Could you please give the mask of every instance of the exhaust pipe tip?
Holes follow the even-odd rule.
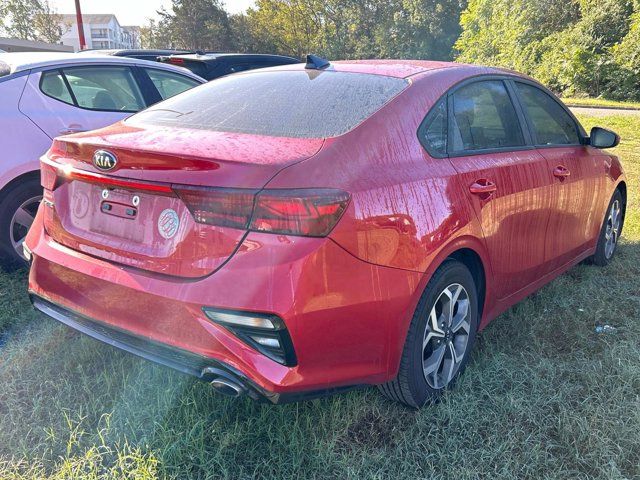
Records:
[[[225,378],[219,377],[211,381],[211,385],[217,392],[227,396],[236,398],[240,396],[244,393],[244,389],[242,386],[235,383]]]

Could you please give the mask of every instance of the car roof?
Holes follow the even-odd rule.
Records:
[[[239,53],[177,53],[169,57],[176,58],[174,57],[190,60],[206,62],[209,61],[214,61],[218,59],[258,59],[283,60],[297,62],[300,60],[293,57],[271,54],[261,54]]]
[[[38,68],[69,65],[83,64],[102,63],[132,65],[140,65],[176,71],[204,82],[205,80],[184,68],[156,62],[132,58],[100,54],[96,53],[92,54],[78,55],[74,53],[32,52],[15,52],[13,53],[0,53],[0,62],[9,66],[11,74]]]
[[[508,70],[454,62],[419,60],[404,60],[386,59],[382,60],[375,59],[371,60],[351,60],[331,61],[330,66],[325,69],[319,71],[330,71],[371,74],[401,78],[406,78],[418,74],[447,69],[464,69],[468,70],[469,75],[495,73],[495,74],[516,73]],[[299,64],[277,66],[260,69],[261,72],[269,71],[306,70],[304,62]],[[248,74],[252,71],[242,72]]]
[[[169,55],[181,53],[190,53],[185,50],[161,49],[89,49],[76,52],[79,54],[100,54],[116,56],[124,56],[132,54],[141,55]]]

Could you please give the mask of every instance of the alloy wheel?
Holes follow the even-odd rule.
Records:
[[[18,256],[26,261],[23,250],[23,244],[30,227],[33,222],[39,205],[42,198],[42,196],[34,196],[24,201],[15,212],[12,218],[9,226],[9,230],[11,245]]]
[[[462,285],[455,283],[445,288],[439,295],[430,312],[423,339],[422,360],[423,373],[426,381],[434,389],[443,389],[454,379],[460,368],[466,352],[470,333],[470,302],[468,293]]]
[[[607,259],[612,257],[616,247],[619,236],[621,220],[621,209],[619,200],[615,200],[612,204],[607,220],[605,234],[605,247],[604,252]]]

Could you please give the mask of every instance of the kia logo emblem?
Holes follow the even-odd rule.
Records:
[[[98,169],[104,171],[112,170],[117,164],[117,159],[115,155],[105,150],[97,150],[93,156],[93,165]]]

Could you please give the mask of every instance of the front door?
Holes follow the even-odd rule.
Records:
[[[515,86],[528,121],[533,139],[541,155],[546,159],[547,169],[553,176],[552,201],[545,248],[548,270],[554,270],[569,263],[594,246],[601,226],[603,214],[602,205],[606,205],[605,164],[607,157],[598,150],[582,144],[580,127],[559,102],[543,90],[529,83],[515,82]]]

